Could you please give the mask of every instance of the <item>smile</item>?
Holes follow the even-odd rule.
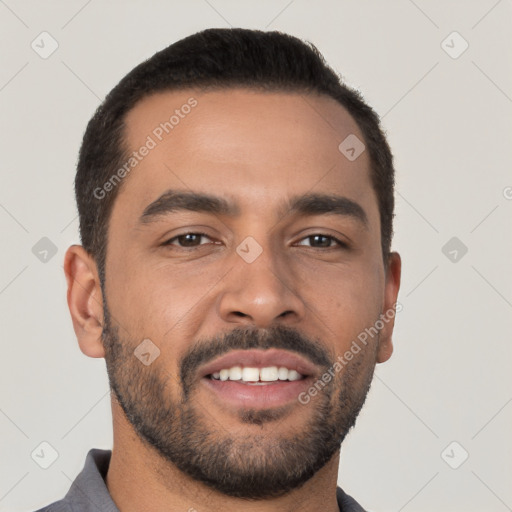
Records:
[[[261,368],[255,367],[250,367],[234,366],[230,368],[224,368],[208,376],[212,379],[223,381],[229,380],[242,382],[250,384],[264,384],[269,382],[284,381],[296,381],[305,377],[295,370],[283,366],[279,367],[275,366],[270,366]]]

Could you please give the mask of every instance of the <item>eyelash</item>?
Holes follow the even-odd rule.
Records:
[[[302,238],[300,241],[317,236],[319,236],[330,239],[338,244],[338,247],[333,246],[327,247],[310,247],[313,249],[340,249],[347,249],[350,247],[346,243],[334,236],[321,233],[313,233]],[[195,249],[201,246],[207,244],[200,244],[197,246],[185,247],[181,247],[177,245],[172,244],[172,242],[182,237],[189,235],[194,235],[203,237],[210,238],[206,233],[200,232],[188,232],[176,236],[166,241],[161,245],[166,246],[171,246],[186,250],[191,249]]]

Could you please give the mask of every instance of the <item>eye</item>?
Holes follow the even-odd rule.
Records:
[[[174,237],[161,244],[164,246],[172,246],[182,248],[191,248],[198,247],[205,244],[200,242],[203,239],[207,239],[212,240],[207,234],[198,232],[189,232]],[[334,236],[322,234],[312,234],[302,239],[297,245],[307,245],[302,242],[307,240],[310,242],[309,247],[323,249],[343,248],[348,248],[348,245]]]
[[[193,232],[189,233],[185,233],[181,235],[176,236],[166,241],[161,245],[168,246],[175,246],[183,248],[192,247],[197,247],[201,245],[206,245],[200,243],[202,238],[207,238],[211,240],[205,233]]]
[[[303,240],[297,244],[300,245],[306,245],[301,242],[308,239],[311,243],[310,247],[317,248],[324,248],[331,249],[336,247],[341,248],[348,248],[348,245],[334,236],[322,234],[313,234],[301,239]],[[330,245],[333,241],[336,245]]]

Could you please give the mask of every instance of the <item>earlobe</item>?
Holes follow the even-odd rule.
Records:
[[[67,250],[64,262],[64,268],[67,284],[67,301],[77,339],[82,352],[90,357],[101,357],[105,355],[101,338],[103,327],[103,303],[99,278],[95,261],[81,245],[72,245]]]
[[[391,356],[393,352],[393,344],[391,338],[387,338],[386,340],[379,339],[379,345],[377,357],[377,363],[382,363],[387,361]]]
[[[396,312],[396,308],[397,298],[400,286],[401,276],[401,260],[400,255],[396,252],[392,252],[389,257],[386,272],[385,291],[382,318],[383,326],[379,335],[379,344],[377,356],[377,362],[380,363],[387,361],[391,356],[393,352],[393,346],[392,337]]]

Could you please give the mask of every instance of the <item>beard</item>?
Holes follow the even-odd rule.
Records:
[[[261,433],[233,434],[213,419],[201,405],[194,402],[194,394],[199,383],[197,369],[203,364],[233,349],[258,349],[277,348],[290,350],[308,358],[326,371],[335,363],[321,343],[306,338],[296,330],[280,325],[264,330],[237,328],[222,336],[192,344],[190,350],[178,361],[179,375],[172,375],[156,361],[149,366],[143,365],[134,355],[134,350],[141,341],[127,338],[120,339],[118,326],[112,325],[106,301],[104,299],[104,323],[102,336],[110,388],[130,424],[143,443],[166,463],[171,464],[190,477],[227,496],[253,500],[275,498],[301,486],[320,470],[338,451],[345,437],[354,424],[369,390],[375,366],[375,353],[369,345],[365,349],[372,352],[363,358],[363,350],[306,405],[292,404],[284,407],[261,410],[242,408],[237,412],[240,423],[261,426]],[[308,420],[294,431],[278,432],[279,423],[284,422],[291,409],[301,407]],[[177,400],[172,398],[176,391],[168,388],[174,384],[181,399]]]

